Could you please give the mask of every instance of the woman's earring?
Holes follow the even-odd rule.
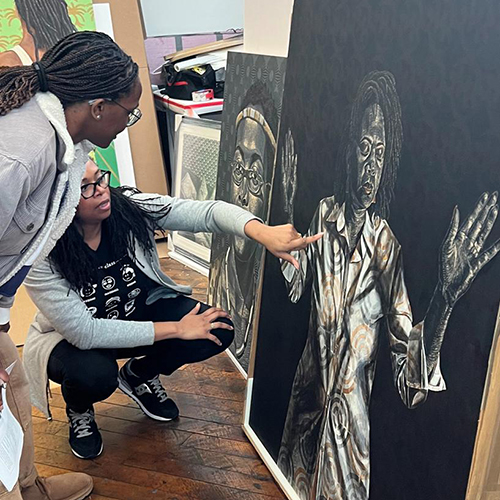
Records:
[[[101,119],[101,115],[97,115],[96,119],[97,118],[99,121]]]

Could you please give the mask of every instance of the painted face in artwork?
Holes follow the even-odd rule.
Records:
[[[232,203],[245,208],[260,218],[265,219],[267,210],[269,191],[266,179],[266,168],[271,168],[266,164],[266,148],[268,147],[266,135],[261,125],[252,119],[247,118],[242,120],[237,129],[236,146],[231,167],[231,199]],[[237,255],[241,259],[247,259],[255,247],[254,241],[252,241],[237,237],[234,244]]]
[[[375,202],[383,171],[386,145],[384,116],[381,109],[378,104],[373,104],[365,109],[361,123],[360,135],[355,146],[354,163],[356,167],[355,171],[350,172],[352,200],[356,208],[362,208],[367,209]]]

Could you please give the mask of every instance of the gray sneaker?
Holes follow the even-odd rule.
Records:
[[[119,370],[118,379],[118,385],[121,390],[136,402],[144,413],[149,417],[155,420],[164,421],[169,421],[178,417],[179,413],[179,409],[173,400],[169,398],[162,384],[158,375],[151,379],[141,383],[140,380],[130,369],[130,365],[134,358],[132,358]]]

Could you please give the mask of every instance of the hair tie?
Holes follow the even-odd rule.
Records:
[[[39,62],[35,62],[32,66],[33,66],[36,72],[38,79],[41,93],[42,92],[46,92],[49,90],[47,78],[44,66],[40,63]]]

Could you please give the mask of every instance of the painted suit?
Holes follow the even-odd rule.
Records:
[[[311,223],[308,235],[325,232],[324,237],[294,255],[300,263],[300,272],[284,261],[281,268],[293,303],[300,299],[307,280],[312,278],[312,299],[307,341],[295,374],[278,460],[279,466],[302,500],[366,500],[369,494],[369,406],[382,321],[386,321],[395,386],[405,405],[412,408],[425,401],[428,390],[444,390],[445,386],[438,364],[428,378],[423,339],[424,321],[413,327],[412,314],[403,276],[401,248],[386,221],[368,213],[356,248],[350,258],[345,221],[345,206],[339,206],[332,197],[321,200]]]

